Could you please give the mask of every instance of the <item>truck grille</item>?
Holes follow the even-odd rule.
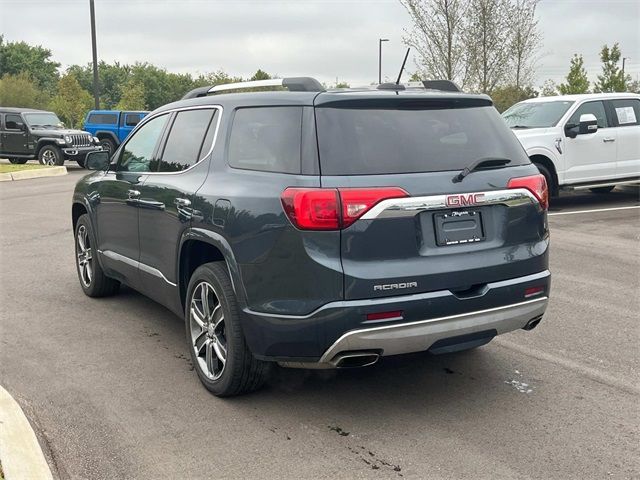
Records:
[[[87,134],[73,134],[71,135],[70,135],[72,139],[72,145],[75,147],[82,147],[91,146],[92,142],[92,138],[91,135]]]

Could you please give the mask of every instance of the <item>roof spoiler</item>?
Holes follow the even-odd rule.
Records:
[[[287,77],[289,78],[251,81],[223,84],[212,86],[199,87],[188,92],[182,99],[186,99],[204,97],[210,94],[214,94],[231,90],[241,90],[254,88],[271,87],[286,87],[289,91],[302,92],[318,92],[326,90],[322,84],[315,79],[310,77]]]
[[[460,92],[462,91],[453,81],[447,80],[423,80],[422,83],[425,89],[445,91],[456,92]]]

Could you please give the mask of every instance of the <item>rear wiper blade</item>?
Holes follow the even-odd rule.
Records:
[[[476,160],[466,167],[457,175],[451,180],[455,183],[459,183],[467,176],[474,171],[479,169],[500,167],[506,165],[512,161],[506,158],[496,157],[484,157]]]

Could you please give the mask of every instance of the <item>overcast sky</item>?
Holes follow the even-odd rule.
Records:
[[[405,49],[402,40],[404,29],[410,27],[409,16],[397,0],[289,0],[225,0],[95,0],[99,59],[127,63],[146,61],[174,72],[202,73],[222,69],[233,75],[249,76],[258,68],[282,76],[308,75],[330,84],[338,79],[353,84],[365,84],[377,80],[377,43],[379,36],[390,39],[383,46],[383,75],[392,78],[397,75]],[[624,56],[628,58],[626,70],[635,79],[640,78],[640,0],[541,0],[537,13],[544,43],[539,53],[536,86],[548,79],[561,82],[567,72],[572,53],[583,53],[590,80],[594,81],[600,71],[599,52],[602,45],[619,42]],[[0,30],[8,41],[23,41],[44,46],[53,52],[53,58],[65,67],[72,64],[85,64],[91,60],[89,0],[0,0]],[[415,69],[412,56],[408,64],[409,73]]]

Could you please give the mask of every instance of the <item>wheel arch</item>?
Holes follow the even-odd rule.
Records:
[[[61,150],[59,145],[57,144],[56,139],[52,138],[51,138],[46,137],[38,139],[38,140],[36,144],[35,153],[36,157],[38,157],[41,149],[45,146],[50,145],[52,145],[56,147]]]
[[[241,307],[246,306],[246,295],[242,286],[239,268],[229,244],[223,236],[210,231],[198,228],[193,228],[186,230],[181,239],[178,258],[177,277],[180,299],[183,309],[185,305],[187,289],[192,274],[198,267],[206,263],[218,261],[224,261],[227,266],[234,292]]]
[[[116,147],[120,144],[120,142],[116,134],[113,132],[105,130],[97,130],[93,135],[101,140],[105,138],[107,138],[113,141]]]
[[[78,201],[74,201],[72,205],[72,225],[74,232],[78,221],[81,215],[88,214],[88,210],[84,203]]]
[[[559,184],[557,171],[554,163],[548,156],[541,154],[534,154],[530,156],[531,162],[535,164],[540,164],[546,167],[550,172],[553,177],[554,184],[548,187],[552,196],[557,196],[559,193]]]

